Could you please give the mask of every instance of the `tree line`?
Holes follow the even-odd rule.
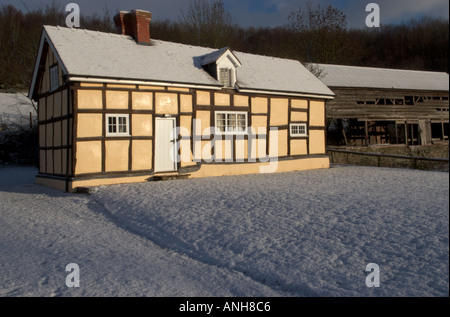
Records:
[[[187,44],[218,48],[227,46],[234,50],[251,53],[299,60],[303,63],[320,63],[421,70],[449,72],[449,20],[426,17],[418,20],[412,20],[396,25],[384,25],[379,28],[348,28],[346,15],[337,8],[332,6],[310,5],[292,12],[286,19],[286,25],[274,28],[243,28],[233,21],[231,13],[227,11],[222,1],[191,0],[187,9],[174,20],[152,20],[151,25],[151,38]],[[64,26],[66,14],[63,7],[54,2],[52,4],[23,12],[10,5],[0,7],[0,89],[27,89],[30,83],[43,24]],[[81,15],[80,28],[115,33],[116,29],[113,23],[113,14],[106,7],[103,14]]]

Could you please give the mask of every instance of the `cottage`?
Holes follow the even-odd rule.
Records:
[[[391,144],[425,145],[444,140],[448,141],[449,107],[449,74],[441,72],[433,72],[333,65],[317,64],[313,67],[320,73],[319,77],[336,95],[335,99],[327,102],[327,120],[337,129],[341,139],[348,145]],[[333,134],[331,130],[328,135],[331,143]]]
[[[293,171],[329,167],[329,160],[325,153],[325,102],[333,98],[334,93],[297,61],[262,56],[233,51],[229,48],[216,49],[191,46],[151,39],[150,28],[151,12],[137,10],[129,12],[120,12],[114,19],[120,34],[112,34],[78,29],[44,26],[29,95],[38,104],[40,161],[37,183],[68,191],[81,187],[148,181],[164,175],[171,176],[200,177]]]

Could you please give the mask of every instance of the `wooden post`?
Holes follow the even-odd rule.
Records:
[[[399,142],[398,135],[398,126],[396,121],[395,123],[395,132],[396,144],[400,143]]]
[[[405,143],[407,147],[409,146],[408,137],[408,125],[406,121],[405,124]]]
[[[365,145],[367,146],[369,145],[369,141],[368,126],[368,122],[369,121],[365,120]]]

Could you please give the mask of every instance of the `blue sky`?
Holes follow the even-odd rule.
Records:
[[[376,2],[380,7],[382,24],[399,23],[426,15],[434,17],[449,19],[449,0],[319,0],[223,0],[227,9],[231,12],[234,22],[244,27],[274,27],[286,24],[289,13],[301,7],[305,7],[309,3],[314,6],[319,3],[323,5],[332,4],[347,14],[348,27],[365,28],[365,20],[368,14],[365,10],[367,3]],[[82,13],[89,15],[96,12],[102,15],[106,6],[112,15],[121,10],[144,9],[152,12],[154,21],[167,19],[174,20],[179,17],[181,11],[186,11],[189,1],[185,0],[66,0],[56,0],[63,7],[70,2],[74,2],[78,4]],[[39,5],[51,4],[52,0],[0,0],[0,5],[7,4],[12,4],[18,8],[24,9],[23,2],[30,10]]]

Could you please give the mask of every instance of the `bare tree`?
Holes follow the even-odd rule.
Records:
[[[231,14],[226,9],[222,0],[214,1],[215,2],[204,0],[191,0],[187,12],[181,12],[181,22],[187,32],[188,32],[187,37],[191,44],[219,48],[228,45],[229,36],[232,26],[232,21]]]
[[[323,7],[319,4],[315,7],[308,4],[306,10],[299,7],[298,10],[291,12],[288,18],[291,28],[298,33],[297,46],[302,50],[307,62],[334,63],[338,63],[342,55],[343,43],[345,37],[347,25],[346,16],[342,11],[337,8],[330,5]]]

